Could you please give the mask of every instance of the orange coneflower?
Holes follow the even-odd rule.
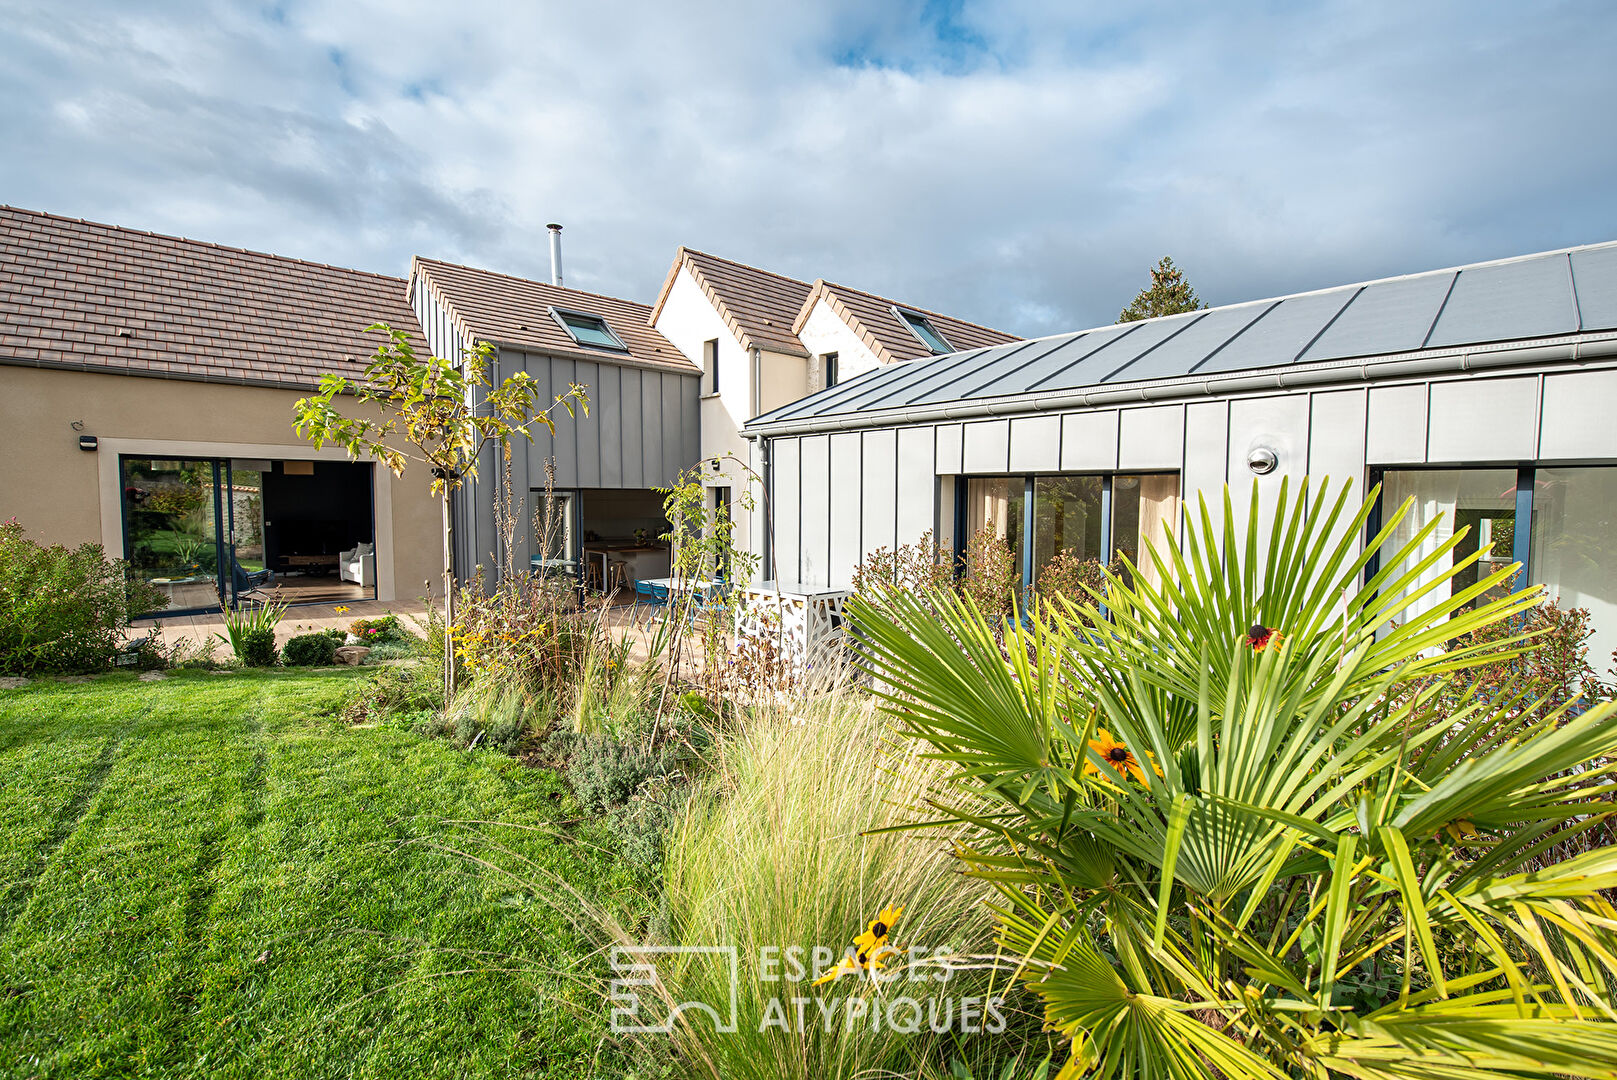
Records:
[[[1255,652],[1261,652],[1270,646],[1278,647],[1281,643],[1283,637],[1277,629],[1267,627],[1259,623],[1255,623],[1247,630],[1246,643]]]
[[[1132,776],[1141,783],[1147,783],[1146,774],[1139,760],[1128,746],[1118,741],[1105,729],[1097,729],[1095,738],[1089,741],[1088,747],[1122,778]],[[1085,774],[1100,775],[1100,770],[1092,760],[1086,759],[1084,769]],[[1162,772],[1152,756],[1146,751],[1146,759],[1155,773],[1160,776]]]

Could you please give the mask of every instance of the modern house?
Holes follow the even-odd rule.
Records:
[[[169,593],[172,610],[212,609],[273,580],[293,600],[399,599],[420,596],[425,579],[437,580],[439,526],[425,482],[300,441],[291,428],[292,406],[326,372],[357,374],[377,343],[362,328],[381,319],[418,332],[402,279],[0,206],[0,420],[11,446],[0,474],[0,515],[19,520],[35,539],[72,545],[95,540]]]
[[[1010,541],[1029,584],[1057,550],[1105,559],[1118,550],[1136,555],[1203,495],[1219,520],[1225,484],[1236,490],[1239,515],[1252,477],[1271,496],[1283,478],[1351,481],[1360,492],[1380,483],[1383,508],[1416,499],[1406,530],[1439,519],[1438,541],[1470,525],[1461,555],[1491,543],[1495,562],[1517,560],[1563,604],[1589,608],[1597,630],[1591,656],[1601,668],[1617,643],[1617,379],[1617,242],[1376,281],[890,364],[759,416],[745,426],[766,471],[775,515],[775,558],[782,579],[845,587],[858,563],[876,549],[914,541],[930,530],[953,548],[985,528]],[[1238,536],[1254,523],[1236,520]]]
[[[634,302],[419,257],[412,261],[409,300],[434,356],[457,357],[473,342],[486,342],[495,348],[494,383],[522,370],[532,376],[545,403],[577,383],[588,396],[588,415],[560,416],[555,437],[539,429],[530,443],[516,443],[510,471],[516,522],[511,551],[513,565],[576,572],[595,587],[620,585],[642,577],[665,577],[670,570],[667,546],[658,539],[667,529],[659,487],[672,487],[680,471],[699,460],[699,368],[652,325],[648,306]],[[504,543],[496,526],[495,505],[504,499],[502,466],[491,453],[455,500],[457,573],[467,578],[478,565],[491,572],[503,564]],[[553,524],[547,539],[543,520],[547,499]]]
[[[682,246],[678,251],[650,313],[651,324],[702,370],[699,460],[719,463],[704,476],[714,505],[731,505],[737,542],[761,556],[767,551],[763,513],[749,514],[739,503],[738,492],[753,483],[762,470],[741,430],[749,421],[827,387],[887,365],[952,351],[1015,342],[1015,336],[825,281],[810,283]]]

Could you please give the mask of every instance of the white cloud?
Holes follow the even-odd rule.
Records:
[[[7,101],[0,201],[402,274],[412,252],[543,275],[545,221],[564,221],[572,284],[649,299],[680,242],[807,277],[824,276],[1030,334],[1111,320],[1161,253],[1173,253],[1204,297],[1216,303],[1617,236],[1617,151],[1606,117],[1617,28],[1600,2],[1526,10],[1505,4],[1159,7],[969,3],[942,16],[918,3],[780,5],[291,3],[268,9],[200,0],[142,8],[107,1],[0,5],[0,95]]]

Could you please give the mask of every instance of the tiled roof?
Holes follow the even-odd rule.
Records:
[[[311,389],[326,371],[356,375],[381,339],[362,333],[365,326],[379,321],[420,333],[400,278],[8,207],[0,207],[0,363]]]
[[[610,363],[626,361],[689,373],[699,370],[650,324],[650,308],[643,304],[417,256],[412,263],[412,280],[420,274],[455,320],[466,337],[515,348]],[[579,345],[549,313],[553,307],[601,316],[629,349],[627,356],[621,351]]]
[[[687,269],[744,348],[807,356],[807,351],[795,335],[794,323],[812,287],[806,282],[681,246],[678,251],[649,317],[655,322],[682,267]]]
[[[884,364],[933,355],[892,311],[895,306],[922,314],[956,351],[992,346],[1021,340],[1015,336],[938,313],[927,311],[820,279],[816,281],[793,324],[793,332],[800,332],[817,301],[823,298],[837,315],[854,330]]]
[[[753,429],[790,422],[798,427],[835,429],[853,416],[889,416],[991,401],[1005,413],[1039,407],[1061,395],[1177,381],[1205,388],[1210,381],[1287,368],[1352,365],[1502,348],[1514,343],[1553,344],[1595,334],[1608,339],[1617,331],[1617,242],[1574,248],[1185,313],[986,348],[967,346],[951,337],[961,352],[886,366],[784,406],[749,423]]]

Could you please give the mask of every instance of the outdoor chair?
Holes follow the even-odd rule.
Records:
[[[243,567],[232,552],[231,559],[233,588],[237,596],[244,595],[274,581],[274,572],[267,568],[261,570],[249,571]]]

